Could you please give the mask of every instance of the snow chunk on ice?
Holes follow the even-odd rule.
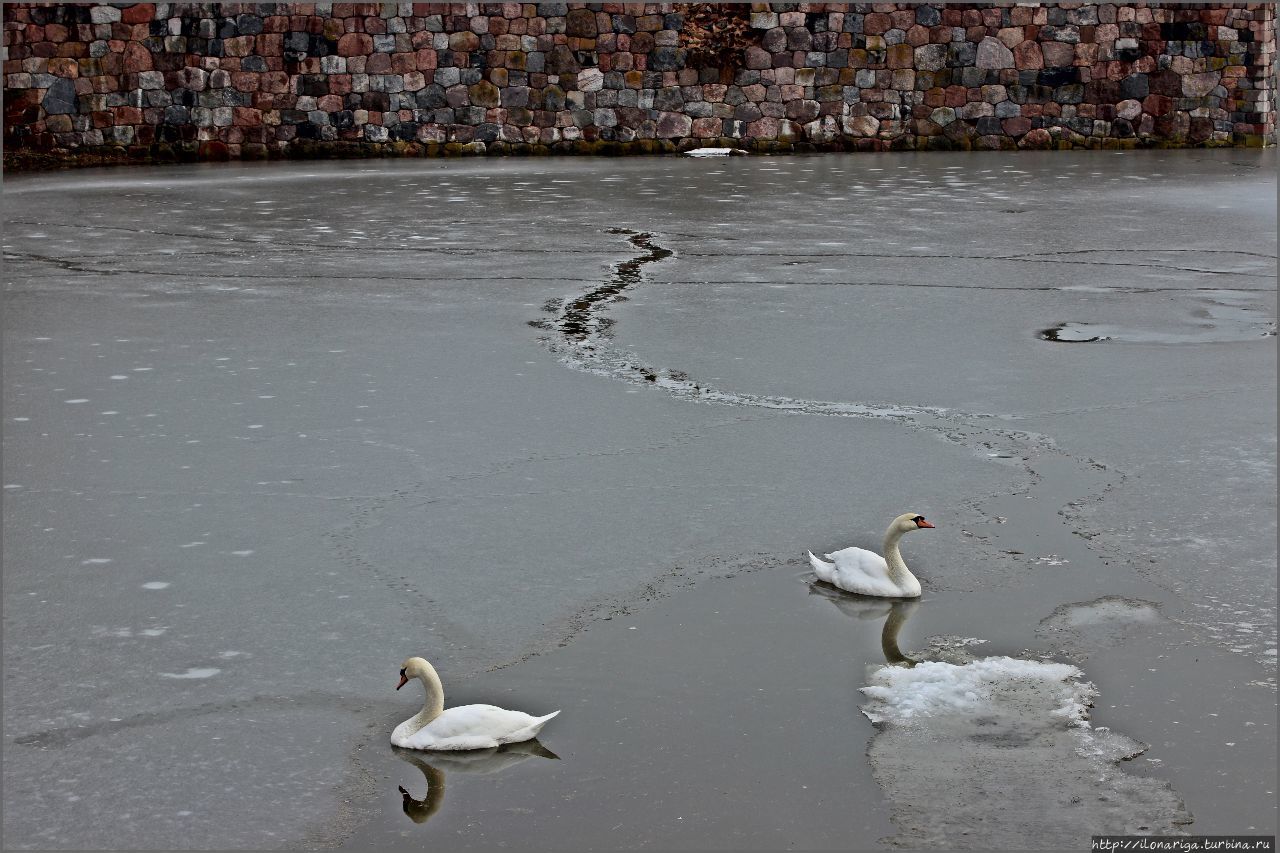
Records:
[[[740,149],[723,147],[700,147],[684,152],[686,156],[699,157],[708,157],[738,155],[744,155],[746,152]]]
[[[863,707],[863,713],[874,722],[901,721],[915,717],[957,713],[976,714],[990,713],[1000,704],[1022,692],[1055,715],[1074,721],[1082,721],[1093,693],[1090,685],[1074,681],[1083,673],[1072,665],[993,656],[962,665],[927,660],[911,668],[881,667],[862,691],[874,700]]]

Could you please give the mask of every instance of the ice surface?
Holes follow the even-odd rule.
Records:
[[[438,657],[463,691],[489,671],[494,701],[536,660],[546,664],[528,691],[573,679],[556,668],[601,607],[637,608],[660,577],[700,578],[745,561],[774,571],[810,548],[875,547],[885,520],[921,501],[941,530],[908,555],[927,591],[901,642],[910,655],[913,625],[960,638],[981,634],[996,655],[1066,641],[1040,624],[1057,607],[1107,595],[1160,602],[1164,621],[1086,623],[1073,632],[1124,639],[1082,665],[1106,692],[1097,718],[1159,746],[1157,767],[1206,824],[1273,830],[1274,693],[1257,687],[1274,669],[1274,483],[1274,340],[1062,345],[1038,336],[1059,322],[1178,332],[1274,317],[1275,151],[888,154],[866,157],[560,159],[225,165],[6,177],[5,413],[4,471],[4,568],[6,738],[5,839],[58,847],[291,846],[335,813],[343,818],[315,843],[335,844],[372,799],[360,776],[362,736],[398,719],[386,668],[415,652]],[[748,825],[775,841],[825,848],[889,832],[886,814],[933,765],[918,752],[879,797],[861,756],[868,724],[850,698],[864,658],[849,633],[829,625],[818,649],[838,694],[814,705],[810,663],[790,663],[785,697],[730,678],[710,692],[695,665],[659,728],[616,732],[623,709],[560,730],[580,746],[562,762],[529,762],[451,802],[428,829],[461,825],[489,847],[523,842],[529,814],[509,811],[512,790],[549,822],[574,806],[564,793],[600,792],[580,824],[601,839],[621,820],[636,840],[669,830],[679,805],[698,808],[661,839],[676,847],[722,843],[749,801],[779,804]],[[723,698],[734,712],[758,714],[758,773],[728,774],[724,757],[743,756],[737,729],[696,755],[651,747],[655,736],[708,746],[702,713]],[[753,663],[766,672],[810,632],[799,603],[768,595],[741,614],[749,636],[766,615],[779,623]],[[613,657],[584,660],[572,687],[583,708],[618,698]],[[770,737],[802,708],[836,734],[800,748]],[[1039,737],[996,755],[1024,775],[1062,761]],[[653,656],[711,667],[742,652],[729,636],[711,664],[698,638]],[[621,657],[673,633],[658,618],[634,631],[614,620]],[[555,328],[575,301],[590,301],[581,342]],[[57,809],[57,778],[79,778],[75,814]],[[877,627],[818,601],[831,620],[870,627],[869,649],[881,654]],[[528,784],[529,764],[554,765],[564,787]],[[637,233],[670,255],[635,269]],[[218,678],[159,678],[216,665]],[[837,781],[831,794],[804,788],[811,775]],[[1032,719],[1052,719],[1050,682]],[[274,216],[234,215],[267,198]],[[633,744],[624,761],[598,744]],[[214,727],[238,733],[215,743],[202,736]]]

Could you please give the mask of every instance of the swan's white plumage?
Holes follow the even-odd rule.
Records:
[[[849,592],[880,597],[915,597],[921,593],[918,581],[896,585],[888,576],[888,566],[885,559],[872,551],[855,547],[851,547],[824,555],[830,563],[818,558],[810,552],[808,556],[816,575],[822,580]]]
[[[448,708],[416,732],[410,732],[412,719],[400,724],[392,733],[391,743],[399,747],[427,750],[464,750],[492,748],[503,744],[520,742],[534,738],[545,724],[561,712],[557,711],[542,717],[535,717],[523,712],[508,710],[485,704],[475,704]]]
[[[400,671],[401,679],[398,689],[412,679],[421,680],[426,692],[423,708],[419,713],[395,727],[391,735],[391,743],[398,747],[425,750],[465,750],[486,749],[533,739],[548,721],[558,715],[559,711],[540,717],[485,704],[473,704],[444,709],[443,687],[437,673],[430,663],[418,656],[407,659]]]
[[[887,558],[866,549],[851,547],[825,554],[826,561],[807,551],[810,563],[819,579],[846,591],[867,596],[899,598],[913,598],[921,595],[921,585],[904,563],[897,545],[901,536],[920,527],[930,528],[934,526],[915,513],[904,513],[893,520],[886,532],[884,548]]]

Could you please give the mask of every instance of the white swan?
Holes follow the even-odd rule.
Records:
[[[436,671],[424,658],[412,657],[405,661],[400,671],[398,690],[412,678],[418,678],[427,690],[424,705],[419,713],[398,725],[391,734],[391,744],[400,747],[425,750],[467,750],[492,748],[503,744],[525,741],[535,737],[546,722],[558,715],[559,711],[540,717],[483,704],[459,706],[444,710],[443,686]]]
[[[808,552],[810,562],[819,579],[850,592],[869,596],[911,598],[921,596],[920,581],[908,570],[899,550],[898,543],[903,535],[917,529],[935,527],[918,514],[909,512],[896,517],[887,529],[883,545],[884,557],[864,549],[852,547],[824,555],[831,563],[820,559]]]

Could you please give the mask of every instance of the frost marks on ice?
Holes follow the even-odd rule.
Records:
[[[1117,763],[1145,752],[1146,746],[1120,734],[1090,725],[1089,710],[1097,691],[1076,667],[1059,663],[991,656],[959,664],[929,660],[912,667],[882,666],[873,670],[863,691],[869,698],[862,711],[879,729],[867,749],[874,775],[892,805],[892,818],[898,833],[884,842],[900,847],[1016,849],[1033,837],[1041,847],[1069,849],[1087,846],[1091,834],[1174,834],[1192,820],[1181,799],[1166,782],[1123,773]]]
[[[1164,621],[1159,605],[1150,601],[1114,596],[1105,596],[1094,600],[1061,605],[1040,622],[1037,633],[1057,644],[1061,652],[1079,660],[1105,649],[1120,646],[1137,632],[1151,629]]]
[[[1040,338],[1049,341],[1063,343],[1090,343],[1105,342],[1151,344],[1188,344],[1246,342],[1276,336],[1276,320],[1265,313],[1256,294],[1240,291],[1219,290],[1206,292],[1198,301],[1202,304],[1194,309],[1187,323],[1172,328],[1135,327],[1077,322],[1065,322],[1040,332]]]

